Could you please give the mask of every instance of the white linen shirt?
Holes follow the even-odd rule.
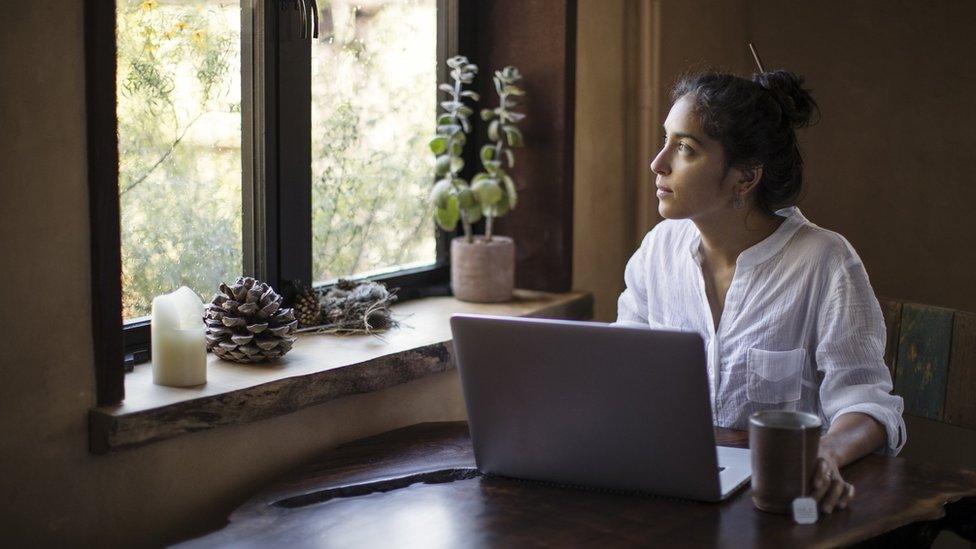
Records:
[[[845,237],[809,222],[795,206],[775,212],[786,219],[771,236],[739,254],[716,333],[704,285],[699,246],[701,234],[691,220],[664,220],[650,230],[625,269],[626,288],[618,300],[618,324],[637,323],[655,328],[672,328],[700,333],[706,344],[707,367],[715,425],[747,430],[749,414],[759,410],[782,409],[806,411],[822,417],[824,432],[841,413],[862,412],[876,419],[884,426],[888,437],[883,452],[896,455],[906,442],[902,397],[890,394],[893,384],[883,358],[887,333],[880,307],[860,258]]]

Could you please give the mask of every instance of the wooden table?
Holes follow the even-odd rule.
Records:
[[[928,545],[941,529],[949,528],[971,541],[976,541],[976,472],[953,470],[872,454],[844,469],[845,477],[857,486],[857,495],[848,508],[825,516],[815,525],[795,525],[789,517],[760,512],[754,508],[747,487],[722,504],[692,502],[651,496],[576,489],[512,479],[481,476],[476,470],[466,422],[419,424],[346,444],[325,454],[313,464],[262,491],[230,516],[226,528],[183,544],[187,547],[233,546],[238,547],[462,547],[687,546],[776,547],[913,544]],[[746,447],[745,432],[716,429],[719,445]]]

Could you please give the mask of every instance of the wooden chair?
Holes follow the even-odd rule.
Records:
[[[899,301],[878,296],[887,329],[887,341],[885,356],[894,384],[894,392],[905,400],[905,413],[970,429],[976,429],[976,313],[955,310]]]

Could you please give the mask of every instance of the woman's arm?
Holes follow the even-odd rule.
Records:
[[[881,423],[868,414],[853,412],[838,416],[820,442],[818,462],[813,483],[813,498],[818,501],[822,512],[829,513],[835,508],[844,509],[854,494],[854,487],[843,479],[840,473],[841,468],[878,449],[886,442],[886,432]]]
[[[896,455],[905,443],[905,429],[902,414],[904,403],[901,397],[891,394],[892,384],[890,373],[884,361],[886,332],[883,315],[862,263],[852,258],[829,269],[832,275],[819,316],[816,357],[818,369],[823,373],[819,394],[823,416],[830,422],[829,430],[822,440],[817,472],[813,482],[813,497],[819,501],[821,510],[828,513],[839,507],[844,509],[854,494],[854,487],[842,479],[839,468],[873,451]]]

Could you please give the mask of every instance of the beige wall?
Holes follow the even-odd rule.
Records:
[[[625,5],[624,0],[584,1],[578,3],[577,68],[574,170],[574,212],[573,283],[575,288],[593,292],[595,296],[595,319],[606,321],[616,317],[616,297],[622,288],[623,268],[632,250],[630,241],[631,191],[626,175],[627,144],[626,140],[628,91],[625,87],[625,59],[626,35],[624,31]]]
[[[0,253],[2,264],[0,333],[4,334],[0,391],[0,529],[6,546],[26,546],[31,542],[77,546],[154,546],[215,527],[257,487],[309,457],[340,442],[416,422],[464,418],[463,405],[455,372],[433,376],[378,393],[346,398],[290,415],[243,426],[202,432],[111,455],[97,456],[88,453],[86,413],[94,401],[94,378],[91,345],[89,236],[86,170],[82,1],[3,2],[0,13],[6,31],[0,35]]]

